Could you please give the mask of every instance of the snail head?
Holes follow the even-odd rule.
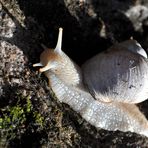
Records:
[[[39,69],[40,72],[44,72],[52,69],[57,69],[59,65],[61,59],[62,49],[61,50],[62,44],[62,39],[63,29],[61,28],[59,28],[59,31],[57,44],[55,49],[54,50],[50,49],[48,49],[43,45],[42,45],[44,49],[45,50],[41,53],[40,58],[40,63],[33,64],[33,67],[37,67],[41,66],[42,68]]]

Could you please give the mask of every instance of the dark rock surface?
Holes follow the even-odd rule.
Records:
[[[38,74],[32,66],[32,64],[39,61],[39,56],[43,49],[41,48],[40,44],[43,43],[50,48],[55,46],[59,27],[64,27],[63,46],[64,51],[75,61],[80,65],[93,55],[106,49],[114,43],[120,41],[126,40],[132,37],[141,43],[142,47],[148,51],[148,4],[147,0],[79,0],[56,0],[52,1],[46,0],[33,0],[29,1],[21,0],[0,0],[0,102],[0,120],[4,115],[5,110],[10,107],[15,106],[17,101],[21,102],[22,108],[25,104],[24,101],[20,101],[20,97],[27,98],[28,96],[31,101],[31,111],[39,113],[44,119],[44,126],[37,125],[35,121],[31,118],[34,118],[34,114],[25,112],[25,122],[18,124],[14,123],[13,132],[8,136],[2,127],[1,130],[1,139],[0,141],[1,147],[44,147],[99,147],[139,147],[143,148],[148,146],[148,140],[146,137],[132,133],[114,132],[107,131],[93,127],[87,123],[76,113],[70,109],[68,105],[61,104],[51,92],[49,92],[46,79],[44,76]],[[148,118],[148,100],[138,105]]]

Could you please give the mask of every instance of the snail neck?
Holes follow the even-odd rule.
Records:
[[[51,71],[57,76],[57,77],[67,85],[77,86],[76,87],[82,86],[82,76],[80,67],[73,62],[63,51],[60,59],[60,66],[56,69]],[[46,71],[48,72],[45,72],[45,75],[50,78],[49,75],[50,75],[50,71]]]

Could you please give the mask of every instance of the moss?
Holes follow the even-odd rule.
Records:
[[[42,117],[40,113],[36,112],[34,112],[33,115],[34,115],[35,123],[36,123],[42,127],[43,127],[44,123],[44,117]]]
[[[14,139],[17,135],[17,139],[19,134],[20,137],[22,132],[23,134],[25,130],[26,130],[30,123],[39,127],[40,129],[43,128],[44,122],[44,117],[38,112],[40,111],[35,110],[32,103],[31,98],[30,96],[24,97],[20,95],[18,95],[18,101],[14,104],[13,105],[11,104],[8,106],[4,108],[0,109],[0,128],[3,133],[2,135],[7,137],[7,140]]]

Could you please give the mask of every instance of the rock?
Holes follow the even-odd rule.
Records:
[[[35,69],[33,69],[32,64],[38,62],[40,53],[43,50],[40,45],[42,43],[51,48],[55,46],[57,37],[58,27],[64,27],[63,49],[70,57],[80,65],[87,59],[93,55],[101,51],[106,49],[115,42],[122,41],[128,39],[132,36],[140,42],[145,50],[148,48],[148,5],[147,0],[131,0],[127,1],[111,0],[108,3],[108,0],[56,0],[52,1],[34,0],[29,1],[19,0],[20,1],[1,0],[0,5],[0,99],[1,103],[0,118],[2,117],[2,110],[7,110],[7,108],[17,104],[16,102],[23,98],[30,100],[32,114],[25,114],[27,120],[18,126],[13,125],[15,138],[12,138],[9,142],[9,147],[22,147],[28,145],[31,147],[38,147],[42,146],[49,147],[101,147],[147,147],[148,143],[147,138],[135,134],[118,132],[110,132],[92,127],[77,114],[66,105],[59,103],[54,95],[49,91],[45,77],[39,76]],[[46,119],[43,127],[37,125],[34,121],[34,115],[37,113]],[[147,100],[144,104],[140,104],[140,108],[148,118]],[[19,105],[25,108],[24,100]]]

